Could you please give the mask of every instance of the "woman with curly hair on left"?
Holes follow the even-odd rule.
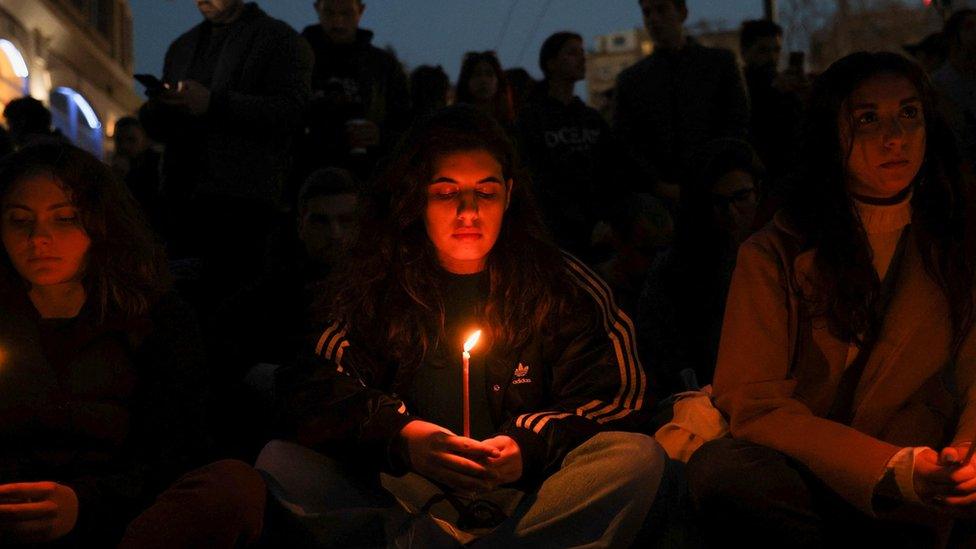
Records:
[[[205,382],[200,340],[190,310],[169,290],[165,257],[132,198],[107,167],[87,153],[64,143],[27,147],[0,162],[0,233],[4,250],[0,255],[0,543],[34,543],[64,547],[107,547],[119,544],[128,523],[152,504],[155,497],[203,458],[207,440],[202,428]],[[213,495],[226,492],[232,497],[245,490],[248,470],[235,462],[218,462],[194,473],[194,478]],[[181,535],[199,535],[200,529],[177,524],[182,517],[169,511],[163,524]],[[262,490],[244,501],[262,503]]]

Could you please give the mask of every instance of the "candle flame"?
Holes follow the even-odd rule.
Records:
[[[464,352],[469,352],[477,343],[479,339],[481,334],[481,330],[478,330],[471,334],[465,342],[463,348]]]

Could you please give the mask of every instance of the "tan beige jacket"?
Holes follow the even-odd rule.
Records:
[[[938,449],[951,442],[971,441],[976,435],[976,409],[972,383],[976,368],[976,337],[970,332],[955,367],[947,369],[950,325],[946,300],[937,285],[927,276],[913,238],[907,244],[900,278],[888,309],[882,331],[863,373],[855,398],[851,427],[825,419],[846,363],[849,343],[832,336],[822,320],[809,320],[793,287],[808,291],[815,251],[796,252],[797,238],[778,215],[775,221],[747,241],[740,250],[726,309],[714,385],[717,407],[728,416],[732,436],[777,449],[804,464],[838,494],[870,514],[873,491],[892,456],[903,446],[930,446]]]

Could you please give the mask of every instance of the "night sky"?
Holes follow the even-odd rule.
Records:
[[[536,76],[540,76],[536,60],[541,43],[552,32],[570,30],[583,34],[589,48],[595,36],[642,25],[637,0],[365,0],[367,7],[360,26],[375,31],[374,46],[392,45],[408,70],[422,64],[440,64],[455,81],[463,53],[470,50],[496,49],[504,67],[523,66]],[[160,75],[167,45],[180,34],[202,20],[193,0],[130,0],[134,19],[136,62],[136,71]],[[762,0],[689,0],[689,24],[701,19],[724,22],[728,26],[737,26],[742,20],[762,17]],[[312,0],[257,0],[258,4],[268,13],[289,23],[298,30],[316,21]]]

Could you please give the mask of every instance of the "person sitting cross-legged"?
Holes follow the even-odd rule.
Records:
[[[632,323],[615,305],[608,287],[578,260],[561,252],[545,238],[540,219],[516,169],[514,149],[500,125],[475,107],[461,105],[440,111],[414,126],[377,187],[350,256],[338,271],[324,305],[330,320],[317,342],[317,360],[291,369],[281,375],[282,412],[289,440],[272,441],[263,451],[256,464],[268,476],[272,494],[319,543],[376,545],[422,539],[422,544],[470,542],[492,546],[625,546],[634,541],[654,500],[667,458],[654,439],[634,431],[642,426],[650,392],[636,355]],[[481,335],[466,362],[461,344],[478,329]],[[471,363],[467,376],[461,362]]]

